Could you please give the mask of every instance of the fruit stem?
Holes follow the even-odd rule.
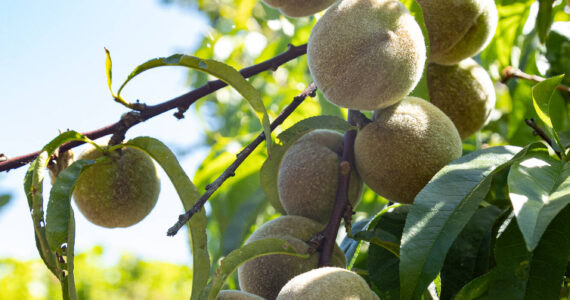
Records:
[[[322,243],[321,254],[319,260],[319,267],[327,266],[330,265],[330,261],[337,234],[340,226],[341,220],[346,214],[346,208],[349,204],[348,195],[350,176],[350,169],[354,167],[354,143],[357,132],[356,130],[350,130],[345,133],[343,140],[343,153],[341,163],[340,161],[339,181],[336,198],[331,216],[328,223],[323,232],[321,232],[324,237]],[[356,126],[361,117],[361,113],[356,110],[349,110],[348,115],[348,120],[349,124]]]

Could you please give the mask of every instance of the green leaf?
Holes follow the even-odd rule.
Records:
[[[473,280],[463,287],[455,296],[454,300],[467,300],[482,299],[487,294],[489,287],[489,283],[493,275],[494,276],[492,272],[490,272]]]
[[[386,232],[381,229],[378,229],[373,231],[363,231],[356,234],[355,237],[356,239],[369,241],[370,243],[383,248],[388,251],[393,255],[399,259],[399,250],[400,246],[398,242],[388,241],[396,238],[391,234]]]
[[[353,265],[356,258],[356,254],[360,248],[362,241],[360,240],[356,240],[347,235],[342,241],[339,246],[345,255],[347,262],[347,269],[351,269]],[[370,219],[364,219],[352,224],[350,231],[350,235],[354,235],[364,230],[369,223]]]
[[[489,63],[499,62],[499,70],[507,66],[512,64],[520,68],[517,61],[511,61],[513,57],[513,49],[517,49],[513,46],[518,46],[518,41],[522,35],[523,28],[528,18],[531,6],[536,0],[519,0],[515,1],[508,0],[504,1],[496,1],[499,19],[498,25],[494,37],[486,48],[481,54],[482,60]]]
[[[538,244],[543,233],[549,224],[560,211],[570,203],[570,164],[559,161],[552,158],[547,154],[534,157],[532,157],[520,162],[515,163],[511,168],[508,178],[509,193],[514,212],[528,250],[533,251]]]
[[[75,233],[75,222],[73,210],[70,209],[69,225],[68,226],[67,247],[65,253],[66,258],[65,262],[59,265],[64,265],[68,275],[64,277],[62,282],[61,282],[64,299],[77,299],[77,295],[76,290],[74,279],[74,255]]]
[[[489,299],[558,299],[570,252],[570,206],[568,206],[551,222],[534,252],[529,252],[526,248],[525,242],[516,222],[511,221],[504,232],[500,236],[496,242],[495,251],[496,268],[491,272],[492,276],[489,285]]]
[[[166,173],[174,186],[181,200],[185,210],[189,210],[200,197],[200,193],[189,178],[180,165],[175,155],[168,147],[158,140],[150,137],[138,137],[125,143],[125,146],[133,147],[145,152],[155,160],[162,168]],[[190,242],[193,260],[193,279],[191,299],[197,299],[202,289],[206,286],[210,271],[210,261],[209,254],[207,250],[206,217],[204,209],[193,215],[189,223]]]
[[[281,204],[278,193],[278,173],[282,158],[288,148],[294,144],[297,139],[312,130],[317,129],[327,129],[340,131],[344,132],[353,128],[344,120],[340,118],[331,116],[318,116],[305,119],[297,123],[281,133],[277,138],[270,150],[271,154],[264,163],[260,171],[260,177],[261,185],[266,195],[268,200],[279,213],[286,214]]]
[[[545,55],[550,65],[547,75],[549,76],[566,73],[570,70],[570,52],[570,27],[569,22],[555,22],[552,26],[546,42],[546,51]],[[568,77],[563,80],[563,84],[570,85],[570,77]]]
[[[35,237],[36,247],[44,263],[51,272],[57,277],[57,272],[55,264],[55,258],[53,254],[48,251],[44,251],[45,248],[42,248],[42,245],[47,245],[47,242],[45,234],[45,227],[37,226],[34,224]],[[37,162],[35,159],[30,165],[26,173],[24,180],[24,188],[28,203],[30,211],[32,211],[33,203],[33,192],[32,185],[33,171]]]
[[[381,215],[374,218],[373,223],[368,229],[368,232],[377,234],[380,239],[395,241],[397,247],[396,251],[387,248],[383,245],[371,242],[368,252],[367,267],[371,281],[377,289],[379,297],[385,300],[396,299],[400,299],[399,260],[399,244],[407,215],[410,209],[410,205],[394,205],[386,208]]]
[[[441,297],[444,299],[452,299],[455,294],[466,284],[477,277],[482,275],[487,271],[489,262],[490,252],[490,238],[493,226],[502,211],[498,208],[494,206],[487,207],[478,209],[458,236],[447,253],[443,267],[441,271],[442,288]]]
[[[49,161],[49,159],[56,149],[68,142],[75,141],[79,141],[92,144],[99,148],[94,142],[77,132],[73,131],[68,131],[59,135],[46,145],[44,147],[32,165],[33,167],[32,183],[26,193],[31,193],[32,203],[32,215],[34,222],[38,224],[43,221],[44,216],[43,211],[43,181],[44,173]]]
[[[57,148],[68,142],[75,141],[79,141],[92,144],[99,148],[93,141],[75,131],[68,131],[61,134],[45,145],[36,159],[31,163],[24,180],[24,188],[32,216],[33,221],[37,247],[41,257],[48,268],[59,278],[61,278],[56,268],[56,259],[53,253],[50,251],[45,232],[43,204],[43,183],[44,173],[50,158]]]
[[[227,257],[222,260],[218,269],[210,281],[208,285],[203,291],[200,299],[208,299],[215,300],[219,292],[223,286],[227,278],[241,265],[251,260],[261,256],[276,254],[282,254],[308,258],[308,254],[297,253],[293,247],[285,240],[274,238],[269,238],[249,243],[231,252]]]
[[[70,272],[56,258],[50,247],[46,234],[46,226],[44,223],[43,198],[43,181],[44,173],[50,158],[57,148],[68,142],[75,141],[79,141],[92,144],[99,148],[94,142],[77,132],[73,131],[68,131],[61,134],[45,145],[39,155],[32,163],[24,181],[25,192],[28,198],[28,203],[31,205],[32,217],[36,239],[36,245],[45,264],[57,277],[60,281],[62,287],[62,291],[65,299],[76,299],[75,288],[73,280],[73,273],[70,278]],[[74,239],[74,221],[70,218],[68,218],[73,224],[67,223],[73,231],[65,237],[69,243],[73,244],[73,240],[68,239]],[[73,254],[68,259],[68,264],[73,262]],[[67,271],[66,275],[63,270]]]
[[[262,210],[266,208],[267,204],[262,190],[259,188],[254,193],[249,195],[249,199],[242,201],[241,203],[233,213],[230,220],[223,233],[222,252],[224,256],[240,246],[250,230],[251,226],[253,226]]]
[[[11,195],[9,194],[4,194],[0,195],[0,209],[1,211],[2,207],[9,203],[10,199],[11,199]]]
[[[80,160],[75,162],[59,174],[50,192],[50,197],[47,208],[46,221],[46,235],[49,246],[52,251],[61,254],[61,245],[69,243],[68,239],[69,235],[69,227],[71,223],[71,216],[72,212],[71,203],[71,198],[76,180],[84,169],[96,161]]]
[[[539,8],[536,20],[536,26],[541,44],[545,44],[549,31],[553,21],[553,15],[552,13],[554,0],[539,0]]]
[[[553,77],[549,78],[541,82],[536,84],[532,89],[533,105],[540,119],[548,126],[558,131],[560,128],[555,127],[551,120],[550,115],[550,102],[553,94],[557,87],[560,83],[564,77],[564,75],[560,75]]]
[[[495,147],[481,150],[462,157],[442,168],[422,190],[416,197],[407,218],[401,244],[400,278],[401,284],[402,299],[418,299],[433,279],[435,279],[441,268],[448,250],[457,236],[470,219],[489,190],[494,175],[506,167],[523,158],[527,153],[535,151],[545,151],[542,143],[534,143],[522,149],[518,147],[506,146]]]
[[[106,48],[105,47],[106,57],[106,76],[109,89],[114,99],[119,99],[115,93],[113,92],[112,85],[112,62],[110,54],[110,51]],[[128,105],[126,102],[122,104]]]
[[[197,57],[179,54],[175,54],[168,57],[164,57],[152,59],[136,67],[129,75],[125,81],[118,90],[116,98],[121,99],[120,93],[129,81],[141,73],[150,69],[166,66],[182,66],[187,67],[201,71],[216,77],[231,86],[246,99],[256,113],[262,124],[266,139],[267,150],[270,151],[271,139],[270,121],[260,93],[234,68],[226,64],[214,60],[206,59],[201,59]]]

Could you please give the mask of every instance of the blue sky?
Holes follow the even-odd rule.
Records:
[[[73,129],[81,132],[93,130],[116,122],[127,110],[112,100],[106,84],[104,46],[110,50],[113,60],[113,74],[115,89],[134,67],[151,58],[179,53],[191,54],[197,43],[209,31],[205,18],[197,13],[174,6],[162,6],[159,0],[37,1],[22,0],[6,2],[0,12],[0,152],[12,157],[36,151],[58,134],[58,130]],[[166,237],[166,231],[175,221],[182,207],[170,183],[162,173],[162,190],[157,206],[140,224],[124,229],[105,229],[89,223],[76,209],[77,238],[76,243],[77,252],[102,244],[111,258],[130,251],[141,258],[187,264],[191,261],[186,233],[181,231],[176,237]],[[0,257],[12,257],[21,259],[38,258],[31,221],[22,187],[22,182],[26,166],[6,173],[0,173],[0,192],[10,192],[13,196],[11,203],[0,211]],[[176,66],[146,72],[129,84],[123,93],[124,98],[132,101],[138,99],[149,104],[155,104],[187,92],[185,82],[187,71]],[[171,146],[188,147],[201,140],[203,129],[191,111],[183,120],[176,120],[169,111],[128,131],[127,138],[143,135],[153,136]],[[206,155],[206,149],[199,149],[194,154],[184,157],[181,163],[191,178],[201,159]],[[83,149],[77,148],[76,155]]]

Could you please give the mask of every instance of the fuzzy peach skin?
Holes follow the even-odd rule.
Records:
[[[313,28],[308,41],[307,59],[310,71],[316,84],[328,101],[342,107],[360,110],[375,110],[395,104],[412,91],[421,78],[426,58],[426,50],[421,29],[413,17],[403,4],[395,0],[341,0],[326,11]]]
[[[429,37],[430,47],[429,61],[444,65],[454,65],[467,58],[474,56],[486,46],[492,38],[496,30],[498,22],[498,14],[496,6],[493,0],[416,0],[422,8],[425,22]]]
[[[451,120],[439,109],[432,104],[422,99],[414,97],[406,97],[400,102],[390,107],[375,112],[371,123],[358,132],[354,146],[356,167],[363,181],[378,194],[392,201],[402,203],[412,203],[418,193],[441,168],[462,155],[462,143],[458,132]]]

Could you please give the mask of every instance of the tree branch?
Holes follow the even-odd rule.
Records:
[[[97,139],[108,135],[113,134],[111,142],[120,143],[128,129],[138,124],[172,109],[179,108],[174,116],[180,119],[184,117],[184,112],[197,100],[228,85],[220,80],[210,81],[202,86],[178,97],[153,106],[147,106],[143,111],[132,111],[125,115],[118,122],[93,131],[82,133],[90,139]],[[240,70],[240,73],[246,78],[253,76],[267,70],[275,70],[281,65],[306,53],[307,45],[306,44],[299,46],[289,45],[288,50],[281,54],[261,63]],[[33,160],[39,155],[40,151],[8,159],[7,160],[5,154],[0,157],[0,172],[18,168],[25,165]],[[80,142],[71,142],[61,146],[61,151],[65,151],[83,144]]]
[[[256,138],[239,153],[233,163],[212,183],[207,185],[205,193],[200,198],[187,212],[179,216],[177,223],[167,230],[167,236],[174,236],[184,224],[186,224],[195,213],[199,212],[210,197],[228,178],[234,176],[236,170],[241,164],[255,149],[261,142],[265,140],[265,135],[262,131]],[[304,91],[293,99],[292,103],[290,103],[270,125],[270,129],[272,131],[278,126],[309,96],[314,97],[317,89],[315,84],[311,83]]]
[[[502,83],[506,83],[509,79],[514,78],[516,78],[528,80],[539,83],[545,80],[545,78],[534,75],[530,75],[525,73],[522,71],[511,66],[507,66],[502,72],[503,77],[501,81]],[[561,84],[557,86],[557,90],[565,92],[570,93],[570,87],[569,87],[565,85]]]
[[[354,165],[354,142],[357,132],[356,130],[350,130],[345,133],[343,140],[343,155],[340,163],[339,182],[336,198],[329,222],[320,235],[323,238],[321,242],[322,243],[321,254],[319,260],[319,267],[330,265],[330,261],[338,232],[342,218],[352,214],[352,210],[348,197],[349,184],[351,169]],[[362,116],[359,111],[349,110],[348,117],[348,123],[355,126]],[[347,213],[347,209],[350,209],[351,211]]]

